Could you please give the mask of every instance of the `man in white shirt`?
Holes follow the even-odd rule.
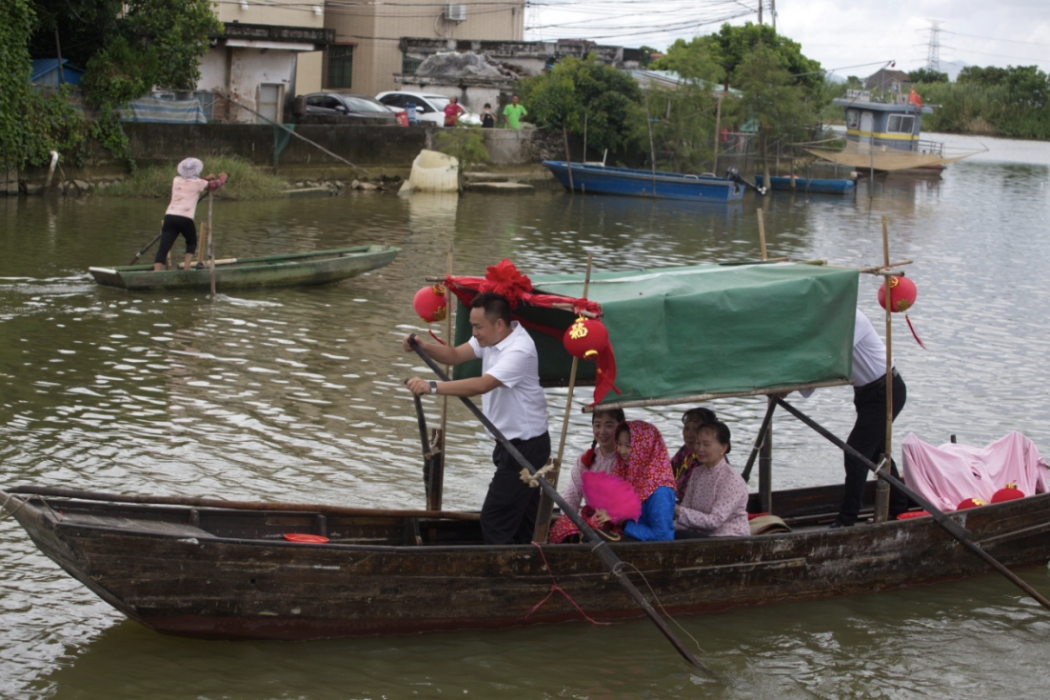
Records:
[[[886,416],[886,346],[867,317],[857,309],[854,335],[853,356],[854,403],[857,413],[857,419],[846,443],[877,464],[885,450]],[[839,513],[831,528],[854,526],[857,519],[864,489],[870,470],[862,463],[846,454],[844,460],[846,476],[844,494]],[[894,366],[892,373],[893,419],[895,419],[905,404],[907,391],[904,381]],[[907,496],[896,489],[890,489],[890,518],[908,510]],[[891,474],[900,477],[896,466],[891,460]]]
[[[438,394],[462,397],[482,395],[482,412],[529,462],[536,469],[543,468],[551,454],[546,399],[539,382],[538,355],[534,342],[520,323],[512,320],[508,301],[498,294],[487,292],[476,295],[470,306],[471,340],[455,347],[429,343],[418,343],[424,352],[439,363],[453,365],[479,358],[482,362],[482,376],[445,382],[429,381],[414,377],[407,381],[406,387],[417,395]],[[519,478],[521,467],[503,446],[497,442],[492,458],[496,469],[481,511],[481,525],[484,541],[488,544],[526,543],[531,542],[539,500],[539,489],[531,488]],[[407,336],[402,344],[406,351],[413,351]]]

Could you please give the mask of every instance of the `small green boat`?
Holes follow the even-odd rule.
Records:
[[[240,259],[221,259],[216,261],[215,270],[216,289],[221,290],[302,285],[314,285],[334,282],[388,265],[400,252],[399,248],[387,245],[371,245],[338,249]],[[89,272],[99,284],[131,290],[198,290],[210,288],[212,271],[206,265],[199,269],[154,271],[151,264],[113,267],[90,267]]]

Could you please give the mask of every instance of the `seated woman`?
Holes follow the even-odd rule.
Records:
[[[702,425],[716,422],[717,418],[714,412],[706,408],[698,407],[687,410],[682,416],[683,429],[682,427],[683,445],[671,459],[671,465],[676,481],[676,492],[682,493],[677,484],[688,470],[697,463],[693,448],[697,432]]]
[[[698,463],[687,471],[679,482],[679,504],[675,509],[675,539],[687,539],[701,537],[746,536],[751,535],[747,514],[748,488],[742,477],[734,471],[725,457],[731,450],[730,431],[726,424],[717,421],[700,428],[694,445]]]
[[[620,424],[616,431],[617,452],[619,456],[613,474],[623,479],[632,485],[642,505],[641,515],[637,521],[627,521],[623,526],[623,533],[628,538],[641,541],[674,540],[674,514],[675,504],[674,479],[664,441],[658,429],[651,424],[643,421],[627,421]],[[598,516],[600,521],[602,514],[600,510]]]
[[[583,501],[582,482],[582,474],[587,471],[608,473],[612,472],[617,460],[616,441],[616,428],[625,418],[622,408],[610,410],[596,410],[592,415],[592,432],[593,438],[591,448],[582,454],[576,461],[562,495],[568,506],[578,512]],[[577,534],[578,530],[567,515],[562,514],[550,528],[549,541],[553,543],[561,542],[571,535]]]

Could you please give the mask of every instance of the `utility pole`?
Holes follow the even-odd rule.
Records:
[[[763,8],[764,0],[759,0],[758,5],[758,24],[761,25],[763,24]]]
[[[772,19],[772,26],[775,33],[776,31],[776,25],[777,15],[775,5],[775,0],[770,0],[771,7],[770,12]]]

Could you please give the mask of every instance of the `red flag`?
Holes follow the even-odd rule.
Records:
[[[922,99],[915,90],[913,87],[910,91],[908,98],[908,102],[912,104],[921,109],[923,105]]]

